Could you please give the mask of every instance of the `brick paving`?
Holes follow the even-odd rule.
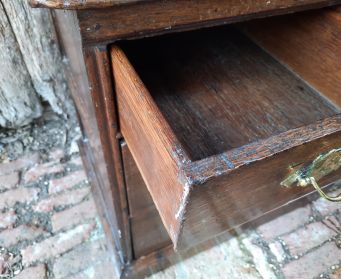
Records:
[[[23,269],[14,277],[20,279],[88,279],[95,278],[112,279],[113,271],[110,256],[107,251],[104,237],[87,180],[78,153],[66,156],[63,149],[53,149],[47,155],[34,152],[12,161],[0,164],[0,247],[20,256]],[[265,279],[276,278],[283,279],[328,278],[334,279],[341,278],[341,204],[328,202],[319,199],[304,206],[282,215],[253,229],[242,230],[237,237],[216,239],[217,245],[173,265],[161,272],[156,273],[150,278],[261,278]]]
[[[20,256],[22,271],[13,278],[20,279],[34,279],[53,278],[57,279],[72,278],[105,278],[96,276],[104,272],[112,279],[113,270],[111,266],[111,259],[106,248],[104,235],[100,225],[95,206],[82,164],[81,160],[77,152],[71,156],[64,154],[63,148],[54,149],[48,154],[42,154],[35,152],[21,157],[16,160],[0,164],[0,247],[7,251]]]

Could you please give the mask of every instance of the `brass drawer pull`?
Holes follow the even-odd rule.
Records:
[[[328,196],[321,188],[318,184],[317,181],[334,171],[341,167],[341,148],[337,148],[330,151],[319,156],[310,164],[299,169],[294,171],[288,175],[286,179],[281,182],[281,186],[289,187],[295,183],[297,186],[304,187],[311,185],[315,188],[322,197],[330,201],[341,201],[341,193],[336,196]]]

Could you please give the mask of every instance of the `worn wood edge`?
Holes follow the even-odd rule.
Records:
[[[263,140],[256,141],[252,143],[197,161],[191,162],[187,162],[179,172],[179,180],[184,181],[184,194],[181,203],[181,211],[178,217],[180,224],[180,228],[173,248],[177,250],[182,250],[187,247],[181,243],[186,218],[187,208],[191,202],[191,197],[197,187],[204,187],[206,183],[218,177],[227,176],[231,173],[256,162],[270,158],[295,147],[303,145],[310,142],[338,132],[341,136],[341,114],[337,115],[310,125],[290,130]]]
[[[78,16],[80,23],[81,31],[84,45],[93,45],[99,43],[112,43],[119,40],[128,39],[138,39],[140,38],[157,36],[170,33],[189,31],[197,29],[214,27],[221,25],[241,22],[249,20],[281,15],[308,10],[318,9],[341,4],[341,0],[325,0],[323,1],[319,1],[312,3],[302,3],[289,7],[274,6],[271,10],[268,6],[267,9],[259,10],[238,15],[227,15],[220,17],[206,19],[194,20],[190,22],[185,22],[186,19],[179,20],[174,24],[169,23],[162,27],[135,28],[129,32],[121,34],[111,33],[109,37],[104,33],[97,32],[96,27],[102,25],[102,22],[98,21],[97,24],[87,24],[87,21],[82,19],[82,10],[78,11]],[[135,3],[135,4],[148,5],[155,1],[145,1],[147,2]],[[134,4],[132,6],[131,12],[133,12]],[[110,16],[110,11],[108,11],[108,16]],[[147,5],[146,10],[150,9]],[[96,34],[92,35],[95,31]],[[95,28],[92,32],[91,30]]]
[[[186,181],[182,181],[179,177],[178,174],[183,165],[191,161],[190,160],[188,155],[178,140],[173,131],[152,98],[149,92],[139,77],[135,70],[122,50],[117,46],[113,46],[111,49],[112,62],[114,71],[117,75],[121,75],[125,81],[123,86],[127,87],[122,91],[127,91],[140,92],[138,97],[142,99],[148,112],[148,116],[152,115],[153,129],[153,134],[149,137],[157,139],[161,144],[156,145],[155,149],[159,150],[160,154],[165,153],[172,162],[170,166],[174,167],[176,174],[174,178],[176,182],[181,188],[181,198],[179,199],[178,195],[174,193],[174,197],[171,202],[177,204],[177,209],[173,216],[167,221],[162,213],[163,210],[158,207],[158,203],[154,201],[157,208],[160,213],[161,219],[167,230],[169,235],[173,242],[175,249],[177,244],[183,215],[182,213],[187,202],[190,186]],[[139,163],[135,156],[134,151],[131,145],[130,149],[133,157],[139,169],[144,169]],[[148,182],[143,171],[140,171],[144,181]],[[124,137],[129,147],[129,137]],[[137,121],[144,123],[143,119],[141,118]],[[149,190],[153,198],[154,196],[153,191]],[[180,189],[174,190],[179,194]],[[146,182],[148,189],[151,187]],[[158,133],[157,131],[163,131],[162,133]]]
[[[112,60],[119,61],[123,69],[124,67],[126,71],[130,73],[130,76],[127,76],[127,79],[131,79],[132,75],[134,78],[134,85],[141,93],[140,97],[144,98],[149,107],[150,111],[153,112],[153,124],[158,128],[164,132],[157,135],[166,148],[170,157],[174,158],[175,161],[180,168],[183,163],[190,162],[189,156],[184,148],[177,138],[170,126],[164,117],[162,113],[152,98],[148,90],[130,62],[121,48],[116,45],[111,47],[111,52]],[[164,136],[165,133],[169,136]]]
[[[86,9],[105,8],[114,6],[118,5],[129,4],[145,1],[151,1],[149,0],[27,0],[32,8],[39,8],[62,9],[73,10],[82,9]]]
[[[41,8],[60,9],[75,10],[94,9],[98,9],[111,7],[120,5],[131,4],[136,4],[151,1],[153,0],[27,0],[30,6],[34,8]],[[305,3],[297,4],[293,7],[302,6],[318,4],[318,3]],[[262,6],[267,7],[270,5],[276,5],[268,2]],[[280,4],[279,7],[275,6],[272,9],[281,9]],[[328,0],[324,0],[319,1],[328,3]]]
[[[207,181],[219,176],[225,175],[242,167],[264,159],[269,158],[285,151],[321,138],[330,134],[336,133],[340,133],[341,129],[341,114],[336,115],[309,125],[293,129],[268,138],[263,140],[256,141],[238,148],[227,151],[215,156],[213,156],[197,161],[185,165],[181,175],[185,175],[187,180],[194,186],[205,184]]]

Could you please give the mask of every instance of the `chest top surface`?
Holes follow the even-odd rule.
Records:
[[[109,7],[122,5],[129,4],[140,4],[146,2],[155,2],[166,8],[169,3],[176,2],[179,4],[186,6],[189,4],[201,5],[203,3],[210,3],[210,0],[162,0],[28,0],[32,7],[40,7],[62,9],[92,9]],[[270,8],[289,8],[295,6],[301,6],[319,4],[331,2],[336,2],[338,1],[318,0],[303,0],[299,1],[287,0],[249,0],[245,1],[239,0],[222,0],[220,1],[222,9],[224,7],[237,8],[241,6],[245,13],[250,12],[256,8],[261,9],[267,10]],[[195,5],[191,8],[195,9]]]
[[[97,8],[101,8],[113,6],[118,5],[133,3],[140,2],[144,2],[148,0],[29,0],[30,5],[33,7],[41,7],[61,9],[76,9]]]

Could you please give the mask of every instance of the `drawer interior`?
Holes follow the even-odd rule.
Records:
[[[111,56],[121,131],[170,237],[176,248],[181,249],[194,245],[282,206],[314,190],[309,187],[283,188],[280,183],[292,172],[312,164],[315,158],[333,149],[340,148],[341,123],[340,106],[341,42],[334,34],[340,34],[339,11],[321,11],[323,21],[319,13],[300,14],[276,23],[269,19],[236,26],[229,26],[131,41],[126,41],[112,47]],[[341,168],[338,171],[321,179],[322,186],[341,178]],[[278,37],[275,29],[267,28],[267,24],[278,27]],[[301,37],[303,41],[291,40],[291,36]]]
[[[319,92],[257,45],[234,27],[223,27],[213,29],[166,36],[124,43],[123,49],[157,105],[186,151],[191,160],[198,160],[272,136],[298,127],[307,125],[341,112],[338,106],[327,99],[323,92]],[[323,61],[323,52],[319,58]]]

